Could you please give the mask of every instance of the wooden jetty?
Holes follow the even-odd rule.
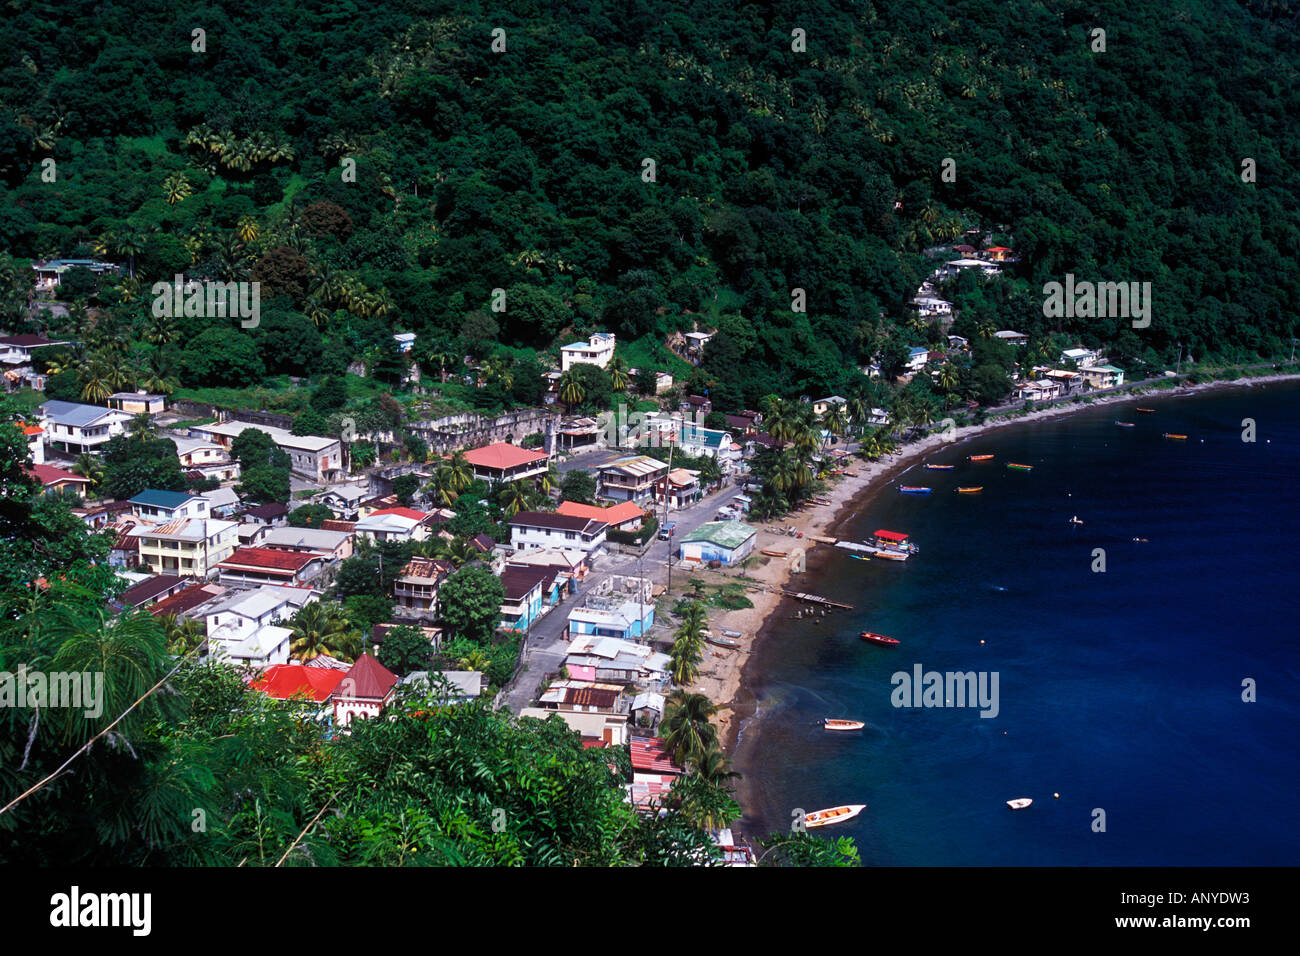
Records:
[[[781,596],[824,607],[852,610],[852,605],[839,602],[817,595],[804,592],[799,592],[773,585],[761,584],[752,584],[751,589],[777,594]]]

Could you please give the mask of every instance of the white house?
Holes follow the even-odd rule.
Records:
[[[703,563],[716,560],[727,566],[735,565],[752,553],[756,542],[757,529],[737,521],[707,522],[681,538],[680,555],[683,560]]]
[[[390,540],[399,541],[422,541],[428,539],[430,514],[415,509],[396,507],[374,511],[362,518],[356,523],[354,531],[357,538],[378,541]]]
[[[113,437],[124,433],[124,426],[132,418],[129,414],[104,407],[54,400],[50,400],[41,405],[42,423],[46,440],[56,447],[61,446],[65,452],[78,454],[97,451]]]
[[[605,544],[607,535],[608,523],[591,518],[569,516],[546,512],[520,511],[510,520],[511,544],[516,550],[557,547],[571,549],[579,549],[591,553]]]
[[[128,500],[133,512],[136,516],[149,521],[160,523],[183,517],[192,518],[210,518],[209,501],[204,496],[154,489],[147,489]]]
[[[251,590],[229,592],[205,608],[204,618],[211,656],[261,668],[288,662],[292,630],[286,624],[300,608],[319,599],[321,592],[312,589],[292,587],[262,587]]]
[[[408,354],[412,349],[416,339],[416,333],[404,332],[406,333],[396,333],[392,336],[401,354]]]
[[[239,421],[218,423],[191,427],[191,432],[209,437],[228,451],[235,437],[250,428],[265,432],[278,447],[289,456],[291,471],[299,475],[323,482],[335,481],[343,477],[342,446],[337,439],[318,436],[297,436],[285,429]]]
[[[591,364],[606,368],[615,353],[616,337],[611,333],[594,333],[585,344],[580,342],[561,347],[561,371],[566,371],[576,364]]]
[[[1096,350],[1080,348],[1074,348],[1062,351],[1060,360],[1062,363],[1073,362],[1078,369],[1089,368],[1099,363],[1100,353]]]

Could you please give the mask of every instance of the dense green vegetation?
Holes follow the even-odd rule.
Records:
[[[686,15],[669,2],[593,3],[563,14],[526,2],[487,7],[472,1],[443,16],[401,0],[357,16],[274,1],[228,8],[154,1],[142,5],[36,4],[15,12],[0,30],[0,245],[17,257],[98,253],[127,263],[128,279],[97,290],[83,277],[68,284],[105,311],[78,315],[89,363],[78,384],[130,377],[187,388],[257,386],[265,377],[337,374],[360,359],[377,385],[399,390],[405,372],[389,333],[411,329],[426,378],[453,405],[487,408],[538,400],[538,355],[602,327],[616,332],[634,362],[688,372],[662,345],[665,335],[700,325],[721,330],[686,387],[709,390],[719,408],[753,407],[762,395],[846,394],[862,384],[855,367],[876,357],[890,367],[903,346],[934,343],[938,330],[910,317],[905,303],[931,266],[919,251],[975,229],[1014,246],[1023,258],[1007,278],[983,285],[966,276],[953,292],[967,332],[989,325],[1023,330],[1045,354],[1062,343],[1109,344],[1113,361],[1159,366],[1184,352],[1225,361],[1278,353],[1294,330],[1300,207],[1288,162],[1296,147],[1296,12],[1266,1],[1197,0],[1174,11],[1123,4],[876,3],[864,6],[699,3]],[[148,317],[149,284],[182,271],[194,277],[259,279],[266,301],[258,329],[236,329],[229,320]],[[1045,319],[1040,286],[1069,272],[1083,278],[1152,282],[1156,317],[1144,331],[1115,319]],[[962,394],[986,400],[997,390],[999,355],[977,355],[962,368]],[[1090,50],[1092,27],[1109,31],[1106,52]],[[5,325],[29,324],[10,294]],[[1257,161],[1258,183],[1241,181],[1243,158]],[[506,30],[507,51],[492,53],[490,29]],[[191,51],[192,26],[206,29],[206,52]],[[791,312],[793,288],[807,291],[807,313]],[[807,31],[807,52],[792,51],[793,28]],[[939,178],[944,158],[956,160],[955,183]],[[466,376],[461,355],[473,355],[482,370]],[[344,182],[342,160],[355,160],[355,182]],[[493,289],[505,290],[505,311],[493,311]],[[47,157],[58,178],[40,178]]]

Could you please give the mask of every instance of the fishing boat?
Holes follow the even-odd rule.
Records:
[[[1117,420],[1113,423],[1117,426],[1122,427],[1131,428],[1135,427],[1135,424],[1131,422],[1125,422]]]
[[[789,552],[769,549],[760,549],[761,554],[774,557],[787,557]]]
[[[968,460],[974,462],[992,460],[995,456],[991,454],[979,455],[968,456]]]
[[[899,486],[899,492],[904,494],[923,495],[931,494],[932,490],[930,487],[920,486]]]
[[[1171,440],[1187,440],[1187,435],[1183,434],[1163,433],[1163,438]]]
[[[1008,807],[1014,810],[1024,809],[1032,804],[1032,798],[1016,798],[1011,800],[1006,801]]]
[[[844,719],[824,718],[823,725],[828,731],[849,731],[860,730],[865,726],[864,722]]]
[[[873,552],[872,556],[876,558],[886,560],[898,562],[906,561],[909,556],[909,554],[882,549]]]
[[[866,805],[844,805],[836,807],[815,811],[805,815],[803,821],[805,826],[810,828],[819,827],[842,822],[852,819],[866,809]]]
[[[1147,408],[1137,408],[1136,411],[1140,413],[1154,413],[1155,409]]]
[[[1029,471],[1033,469],[1032,465],[1013,463],[1008,463],[1006,467],[1010,470]]]
[[[874,541],[867,543],[866,547],[876,557],[887,560],[904,561],[909,557],[919,552],[919,548],[910,542],[908,534],[882,529],[878,529],[874,534]]]
[[[964,494],[976,494],[982,492],[984,486],[975,486],[971,487],[959,487],[956,489],[957,493]]]
[[[929,470],[953,470],[955,466],[953,465],[925,464],[925,468]]]
[[[723,636],[717,636],[707,633],[704,638],[706,642],[721,647],[729,649],[734,649],[740,647],[740,642],[732,638]]]
[[[723,636],[734,638],[740,638],[744,636],[742,632],[737,631],[724,629],[722,632]]]
[[[884,646],[897,646],[901,643],[898,640],[879,634],[872,632],[862,632],[860,636],[862,640]]]
[[[1072,517],[1069,521],[1070,524],[1080,526],[1084,524],[1084,522],[1076,516],[1072,516]]]

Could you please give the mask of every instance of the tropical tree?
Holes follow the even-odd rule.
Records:
[[[622,392],[626,391],[631,381],[627,363],[621,356],[615,355],[608,364],[607,369],[613,389],[617,392]]]
[[[500,492],[499,499],[506,517],[513,517],[521,511],[528,510],[530,505],[528,489],[525,482],[521,481],[507,482]]]
[[[183,172],[179,171],[172,173],[164,179],[162,187],[163,193],[169,205],[173,205],[189,197],[193,192],[193,188]]]
[[[560,381],[559,398],[566,406],[567,411],[572,412],[573,408],[581,404],[586,396],[586,389],[576,372],[577,365],[562,374]]]
[[[71,469],[73,473],[90,480],[89,490],[97,488],[104,478],[105,472],[104,463],[99,455],[87,453],[82,453],[76,459]]]
[[[292,632],[290,638],[290,653],[294,659],[302,661],[310,660],[322,654],[347,661],[354,659],[363,643],[363,637],[338,606],[317,601],[306,605],[294,615],[289,625]]]
[[[717,741],[717,730],[710,720],[717,712],[717,707],[703,694],[691,693],[679,688],[673,692],[666,703],[664,715],[660,730],[666,749],[673,755],[675,761],[682,766],[703,756]]]

